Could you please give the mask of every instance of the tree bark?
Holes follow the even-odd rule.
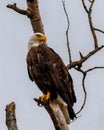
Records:
[[[33,28],[34,33],[39,32],[44,34],[45,33],[44,30],[41,18],[39,10],[38,1],[39,0],[34,0],[31,2],[27,1],[29,2],[27,2],[28,10],[30,10],[32,15],[31,16],[30,18],[29,16],[31,23],[31,24]]]
[[[15,103],[13,102],[7,105],[5,111],[6,109],[6,123],[8,130],[18,130],[17,123],[16,122],[15,109]]]

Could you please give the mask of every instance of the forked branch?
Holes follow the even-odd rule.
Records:
[[[82,0],[82,3],[85,10],[88,16],[89,24],[90,29],[93,37],[94,43],[94,48],[97,48],[98,46],[98,42],[96,34],[92,20],[92,15],[91,17],[92,11],[92,10],[95,0],[89,0],[91,1],[87,0],[90,2],[89,10],[88,7],[86,5],[84,0]]]
[[[83,90],[84,94],[84,98],[83,103],[79,110],[76,114],[78,114],[82,111],[85,106],[87,97],[87,93],[85,85],[85,79],[87,75],[87,73],[93,71],[91,70],[100,69],[104,69],[104,66],[96,66],[98,67],[94,67],[89,69],[85,71],[81,69],[75,68],[75,69],[83,74],[82,83]]]
[[[79,60],[73,62],[67,65],[67,68],[70,69],[75,67],[76,65],[79,69],[81,67],[83,63],[96,53],[103,48],[104,48],[103,44],[102,46],[95,49],[90,52],[85,56],[84,56]]]
[[[8,4],[7,7],[8,8],[12,9],[17,12],[23,15],[25,15],[31,18],[32,17],[32,13],[31,10],[27,9],[28,10],[23,10],[17,7],[16,3],[12,4]]]
[[[12,4],[8,4],[7,7],[14,10],[15,11],[20,14],[28,16],[30,18],[31,24],[33,28],[34,34],[36,32],[40,32],[44,34],[44,29],[42,24],[42,20],[41,19],[38,5],[38,1],[37,0],[33,0],[33,2],[27,2],[28,7],[27,10],[25,10],[21,9],[16,6],[16,4],[15,2],[12,6]]]
[[[91,16],[93,4],[94,4],[95,0],[87,0],[91,3],[90,4],[89,8],[87,7],[84,0],[82,0],[82,3],[85,10],[88,16],[89,24],[90,28],[94,41],[94,50],[90,51],[86,56],[83,56],[80,52],[80,58],[82,59],[75,61],[73,61],[69,64],[67,66],[68,69],[74,68],[75,69],[78,71],[79,71],[83,74],[82,85],[84,93],[84,100],[82,105],[80,109],[76,114],[80,113],[84,107],[86,102],[87,94],[87,92],[85,88],[85,80],[87,73],[95,69],[99,69],[103,68],[104,70],[104,67],[94,67],[89,69],[85,71],[84,72],[81,68],[83,63],[87,60],[97,52],[103,48],[104,48],[104,46],[103,44],[100,48],[98,45],[98,42],[96,32],[94,31],[100,31],[98,32],[104,33],[104,31],[101,30],[94,27],[92,20],[92,16]],[[70,57],[70,52],[69,54],[69,59]],[[69,19],[68,16],[67,18]]]

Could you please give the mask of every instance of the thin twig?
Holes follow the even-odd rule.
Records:
[[[94,42],[94,47],[97,48],[98,48],[98,42],[95,30],[93,24],[91,15],[89,14],[88,16],[90,28],[93,38]]]
[[[89,72],[96,69],[104,69],[104,66],[98,66],[96,67],[91,68],[87,70],[85,71],[88,72]]]
[[[96,0],[94,0],[90,1],[91,5],[90,4],[89,11],[87,12],[91,13],[93,5],[95,1]]]
[[[98,29],[94,27],[94,30],[99,32],[104,33],[104,31],[100,29]]]
[[[84,100],[82,105],[78,112],[75,114],[79,114],[83,109],[86,103],[87,95],[87,93],[85,85],[85,81],[86,75],[88,73],[84,72],[83,74],[82,85],[84,93]]]
[[[92,12],[92,8],[95,1],[95,0],[90,1],[92,0],[88,1],[90,2],[90,6],[88,10],[84,0],[82,0],[82,3],[85,10],[88,16],[89,24],[91,32],[93,37],[94,43],[94,48],[98,48],[98,42],[96,34],[92,20],[91,14]]]
[[[96,34],[92,20],[91,14],[92,12],[92,8],[95,1],[96,0],[92,0],[91,4],[88,11],[88,17],[89,21],[90,29],[91,30],[94,41],[94,47],[97,48],[98,46],[98,42]]]
[[[86,5],[85,4],[84,0],[82,0],[82,3],[85,10],[87,14],[89,13]]]
[[[69,57],[69,63],[73,62],[72,61],[71,52],[70,48],[70,44],[68,35],[69,31],[70,23],[67,11],[65,6],[65,2],[66,1],[62,0],[63,8],[66,16],[67,22],[66,37],[67,41],[67,46]]]

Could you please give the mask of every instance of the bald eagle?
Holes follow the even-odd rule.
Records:
[[[28,45],[27,64],[27,68],[30,79],[36,83],[39,88],[43,93],[43,96],[41,96],[41,101],[48,100],[53,101],[57,101],[57,103],[61,104],[61,107],[63,104],[62,111],[66,119],[66,122],[69,123],[71,118],[72,120],[77,117],[73,109],[73,105],[76,101],[76,98],[73,87],[73,82],[71,77],[65,65],[60,57],[53,49],[49,48],[46,44],[46,39],[47,39],[46,35],[45,35],[41,33],[35,33],[30,39]]]

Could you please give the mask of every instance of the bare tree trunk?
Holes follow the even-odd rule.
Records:
[[[31,16],[29,17],[31,22],[31,24],[33,28],[34,34],[36,32],[40,32],[44,34],[44,30],[41,18],[39,10],[38,1],[39,0],[33,0],[33,2],[27,2],[28,7],[29,8],[27,9],[31,11]]]
[[[9,104],[6,106],[6,124],[8,128],[8,130],[18,130],[17,123],[16,122],[15,109],[15,103],[13,102]]]

